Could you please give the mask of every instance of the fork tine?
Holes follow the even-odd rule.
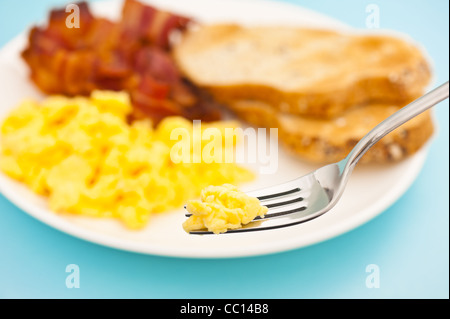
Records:
[[[263,200],[271,199],[288,195],[301,191],[301,189],[297,187],[297,188],[292,189],[287,191],[277,193],[263,196],[255,196],[261,201],[265,201]]]
[[[313,218],[308,218],[310,219],[300,220],[296,220],[296,221],[289,224],[277,225],[268,226],[262,227],[253,227],[250,225],[251,223],[248,224],[243,227],[236,229],[232,229],[228,230],[224,233],[220,234],[239,233],[252,232],[268,230],[281,228],[295,225],[303,223]],[[214,234],[213,232],[206,230],[200,230],[196,231],[190,231],[189,234],[198,235],[203,235]],[[250,227],[245,227],[245,226],[249,226]]]
[[[252,222],[255,221],[262,220],[266,220],[270,218],[278,217],[294,213],[300,212],[306,209],[308,207],[304,206],[300,206],[293,209],[276,212],[266,214],[262,217],[258,216],[255,217]],[[186,217],[188,217],[192,216],[192,214],[185,214]]]
[[[304,201],[304,197],[299,197],[297,198],[292,199],[285,201],[277,202],[265,205],[263,205],[270,209],[277,207],[280,208],[284,206],[288,206],[292,204]],[[277,213],[267,214],[264,216],[271,216],[269,217],[278,216],[282,216],[280,215],[284,212],[275,212]],[[301,206],[292,210],[286,211],[285,210],[284,214],[287,214],[291,212],[295,212],[298,209],[305,206]],[[185,216],[188,217],[192,216],[192,214],[186,212]],[[184,207],[186,210],[186,205]]]
[[[290,223],[279,224],[267,226],[257,227],[253,227],[255,223],[258,223],[258,220],[256,218],[251,222],[238,229],[231,229],[226,232],[221,234],[236,233],[240,233],[256,231],[261,231],[282,228],[300,224],[311,220],[316,218],[320,216],[320,214],[310,214],[312,215],[307,215],[300,219],[296,219]],[[195,231],[190,231],[189,234],[197,235],[201,235],[214,234],[213,232],[206,230],[199,230]],[[306,206],[304,208],[300,210],[306,210]],[[263,217],[260,221],[264,221]]]
[[[258,216],[253,219],[253,221],[264,220],[266,220],[270,218],[278,217],[286,215],[303,211],[307,208],[306,206],[303,206],[284,211],[276,212],[267,214],[262,217]]]
[[[287,188],[288,190],[280,192],[257,196],[256,193],[257,191],[247,192],[248,195],[254,197],[258,198],[261,202],[261,204],[269,208],[271,208],[288,205],[297,202],[303,201],[304,197],[302,196],[284,201],[276,201],[277,199],[289,196],[291,197],[302,190],[298,187],[291,187],[293,186]],[[193,214],[186,213],[185,216],[189,217]],[[186,205],[184,205],[184,209],[186,209]],[[285,183],[290,186],[290,183]]]
[[[282,206],[288,205],[294,203],[303,201],[304,199],[303,197],[299,197],[297,198],[285,201],[273,203],[265,205],[263,206],[265,206],[270,209],[270,208]]]

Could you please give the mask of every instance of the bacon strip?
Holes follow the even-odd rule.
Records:
[[[133,0],[125,0],[121,19],[116,23],[92,15],[86,2],[77,3],[80,10],[80,28],[69,28],[65,25],[68,14],[64,9],[51,11],[47,27],[35,27],[30,31],[28,46],[21,54],[31,71],[30,78],[43,91],[50,94],[79,95],[88,95],[95,89],[128,91],[138,113],[150,117],[156,122],[168,115],[180,115],[191,119],[216,120],[220,118],[220,113],[211,98],[183,78],[170,55],[170,36],[172,32],[185,30],[191,19],[160,10]]]

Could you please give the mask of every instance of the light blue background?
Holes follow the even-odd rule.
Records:
[[[219,260],[195,260],[142,255],[104,247],[75,238],[55,230],[25,214],[0,195],[0,297],[5,298],[449,298],[449,122],[448,100],[435,107],[439,123],[439,134],[433,143],[429,157],[417,180],[402,198],[382,214],[364,225],[339,237],[308,247],[266,256]],[[445,0],[417,1],[406,0],[398,1],[377,0],[313,1],[290,1],[291,2],[327,14],[357,28],[365,28],[366,6],[372,2],[380,7],[380,27],[405,32],[424,45],[436,65],[436,83],[447,81],[449,76],[449,2]],[[54,0],[0,0],[0,47],[30,25],[45,18],[47,10],[53,5],[65,5],[66,1]],[[67,265],[72,263],[80,266],[80,288],[68,289],[65,284]],[[380,270],[380,288],[366,288],[366,267],[370,264],[377,264]]]

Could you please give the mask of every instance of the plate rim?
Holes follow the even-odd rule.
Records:
[[[428,155],[428,144],[407,160],[414,161],[413,165],[414,171],[409,170],[405,178],[379,200],[372,205],[340,223],[313,233],[308,237],[301,240],[288,240],[278,241],[274,244],[265,247],[257,246],[251,252],[247,250],[210,252],[212,251],[202,252],[199,248],[185,252],[182,248],[167,251],[167,247],[153,246],[149,243],[144,244],[98,232],[74,224],[55,213],[48,214],[49,210],[34,206],[32,202],[24,201],[17,197],[5,187],[3,179],[11,179],[0,171],[0,191],[5,198],[25,213],[52,228],[76,238],[95,244],[124,251],[143,254],[179,258],[208,259],[249,257],[279,253],[317,244],[342,235],[361,226],[384,212],[406,192],[416,179],[422,168]],[[343,22],[319,12],[301,6],[286,2],[277,2],[269,0],[229,0],[225,2],[238,4],[243,2],[255,4],[268,4],[314,14],[335,24],[347,27]],[[1,54],[9,48],[13,48],[21,43],[29,30],[26,29],[20,33],[0,48],[0,63],[3,59]],[[98,8],[111,2],[121,2],[117,0],[105,0],[91,3],[94,12]],[[154,4],[161,1],[144,1],[143,2]]]

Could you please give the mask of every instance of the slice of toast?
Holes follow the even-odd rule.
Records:
[[[210,91],[218,101],[227,104],[235,100],[250,99],[265,102],[286,113],[330,118],[355,105],[366,103],[382,102],[401,104],[421,94],[430,79],[430,67],[422,51],[415,45],[401,38],[387,35],[373,35],[354,33],[341,33],[333,31],[286,26],[259,26],[247,27],[230,24],[201,26],[186,33],[174,48],[175,60],[184,75],[197,85]]]
[[[311,162],[322,164],[336,162],[345,158],[358,141],[373,128],[393,113],[399,110],[401,106],[386,103],[370,104],[353,108],[332,119],[322,119],[282,113],[264,102],[248,100],[241,100],[229,103],[229,107],[242,119],[255,126],[271,128],[278,128],[279,139],[286,149],[296,154],[302,159]],[[382,163],[399,161],[413,154],[427,142],[434,132],[434,123],[429,110],[406,123],[390,133],[373,146],[362,158],[360,162],[371,163]]]

